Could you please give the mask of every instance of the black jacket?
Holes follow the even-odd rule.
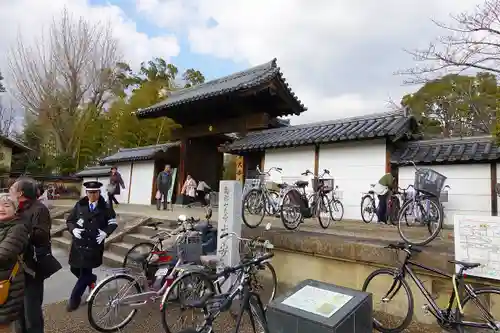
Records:
[[[81,235],[82,239],[73,238],[69,258],[69,265],[78,268],[97,268],[102,264],[102,260],[104,249],[104,242],[98,244],[96,239],[99,233],[99,229],[105,232],[109,236],[117,227],[115,211],[107,205],[103,197],[100,196],[95,210],[91,212],[89,206],[89,198],[85,197],[78,201],[70,213],[66,221],[70,234],[76,228],[84,229]]]
[[[34,261],[35,254],[42,255],[51,252],[51,238],[50,233],[52,222],[49,210],[44,204],[37,200],[25,201],[22,203],[18,213],[20,214],[21,220],[25,222],[30,236],[30,240],[24,256],[25,263],[30,269],[35,269],[35,259]]]

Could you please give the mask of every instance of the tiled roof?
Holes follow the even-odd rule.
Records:
[[[148,117],[154,117],[160,110],[171,108],[176,106],[227,94],[248,89],[254,88],[267,83],[274,79],[278,79],[283,84],[286,91],[295,101],[298,109],[298,113],[305,111],[305,107],[295,95],[282,75],[275,59],[271,61],[234,74],[210,81],[191,87],[172,92],[167,99],[147,108],[138,110],[136,114],[139,118]]]
[[[490,136],[482,136],[478,137],[455,138],[414,141],[408,142],[395,150],[391,155],[391,162],[397,164],[402,165],[407,164],[411,161],[421,164],[429,163],[438,164],[471,162],[492,161],[500,158],[500,152],[499,147]]]
[[[162,144],[147,146],[132,148],[121,149],[116,153],[110,156],[103,158],[99,162],[108,164],[112,163],[153,159],[155,154],[159,152],[164,152],[173,147],[180,147],[180,141],[176,142],[170,142]]]
[[[75,174],[76,177],[96,177],[105,176],[110,174],[110,166],[91,166],[93,167],[88,167],[82,170]]]
[[[13,154],[14,154],[31,151],[32,149],[24,145],[16,140],[10,138],[2,135],[0,135],[0,141],[4,142],[7,146],[11,147],[12,149]]]
[[[397,139],[406,135],[410,135],[416,131],[418,127],[416,120],[412,117],[408,117],[399,111],[394,112],[381,113],[357,117],[341,119],[331,121],[279,128],[260,131],[256,132],[252,132],[240,140],[226,146],[222,150],[226,152],[238,152],[260,150],[274,148],[309,145],[314,144],[363,139],[388,137]]]

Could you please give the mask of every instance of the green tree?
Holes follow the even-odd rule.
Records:
[[[495,75],[488,73],[479,73],[475,76],[469,76],[450,74],[438,79],[427,82],[417,91],[402,98],[401,104],[410,108],[413,114],[421,121],[424,134],[429,137],[445,137],[468,136],[483,134],[494,134],[496,125],[497,101],[500,96],[500,92]]]
[[[188,88],[205,82],[205,78],[203,74],[198,70],[196,70],[191,68],[186,70],[183,75],[183,79],[185,83],[185,88]]]

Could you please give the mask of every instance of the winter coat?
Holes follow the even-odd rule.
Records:
[[[81,235],[81,240],[73,236],[69,257],[69,266],[77,268],[96,268],[102,265],[104,249],[104,241],[99,245],[96,239],[99,233],[99,229],[105,232],[109,236],[117,228],[116,215],[113,209],[107,205],[103,197],[100,196],[97,203],[97,207],[91,213],[87,196],[78,201],[70,213],[66,221],[68,229],[71,234],[75,228],[80,228],[84,230]]]
[[[31,269],[35,270],[36,267],[34,258],[38,255],[44,255],[51,252],[51,237],[50,233],[52,222],[49,209],[43,203],[38,200],[34,200],[30,201],[25,201],[21,203],[18,212],[21,219],[26,225],[30,234],[30,241],[25,251],[24,258],[25,264]]]
[[[29,235],[27,225],[21,219],[15,218],[10,221],[0,221],[0,280],[8,280],[13,268],[18,260],[18,256],[22,255],[26,246],[29,241]],[[24,282],[25,276],[22,264],[20,265],[18,273],[12,281],[10,287],[6,304],[0,305],[0,325],[7,325],[18,319],[22,315],[21,312],[24,301]]]
[[[190,197],[195,197],[196,195],[196,189],[197,185],[195,180],[192,178],[190,179],[185,181],[185,182],[182,188],[182,193]]]
[[[113,185],[114,185],[114,190],[111,194],[115,195],[119,195],[121,192],[121,188],[125,189],[125,185],[121,175],[119,172],[117,172],[113,175],[112,173],[110,176],[110,184]]]
[[[168,172],[164,171],[162,171],[158,174],[156,183],[157,187],[157,188],[161,193],[166,195],[170,189],[172,184],[172,171]]]

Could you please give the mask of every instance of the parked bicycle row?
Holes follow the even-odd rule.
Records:
[[[338,186],[334,186],[334,179],[330,177],[330,171],[325,168],[319,177],[309,170],[302,173],[301,177],[311,177],[312,192],[308,193],[306,189],[310,184],[307,180],[297,180],[290,183],[284,182],[278,183],[267,180],[273,171],[281,173],[283,169],[274,167],[263,172],[257,167],[256,173],[258,178],[251,180],[251,189],[244,194],[242,205],[242,217],[244,224],[250,228],[255,228],[259,226],[266,216],[274,216],[279,215],[285,228],[289,230],[296,230],[306,218],[317,218],[321,227],[325,229],[329,227],[332,221],[340,221],[344,213],[344,208],[342,203]]]
[[[158,232],[151,237],[151,241],[135,245],[126,255],[121,269],[112,270],[110,275],[95,286],[88,298],[88,318],[91,326],[101,332],[118,332],[129,324],[140,308],[159,300],[163,328],[166,333],[187,332],[210,332],[215,319],[223,313],[229,313],[229,323],[239,332],[243,323],[243,314],[248,313],[253,319],[254,324],[267,329],[264,312],[267,305],[276,296],[277,280],[275,271],[271,263],[273,244],[260,238],[250,239],[241,238],[232,232],[221,235],[219,239],[226,243],[233,238],[237,238],[240,248],[240,264],[233,266],[224,265],[223,259],[229,250],[229,246],[222,246],[217,254],[217,230],[210,224],[211,212],[208,212],[205,221],[179,216],[178,227],[174,231],[158,229],[162,222],[148,224]],[[262,272],[266,279],[262,281]]]

